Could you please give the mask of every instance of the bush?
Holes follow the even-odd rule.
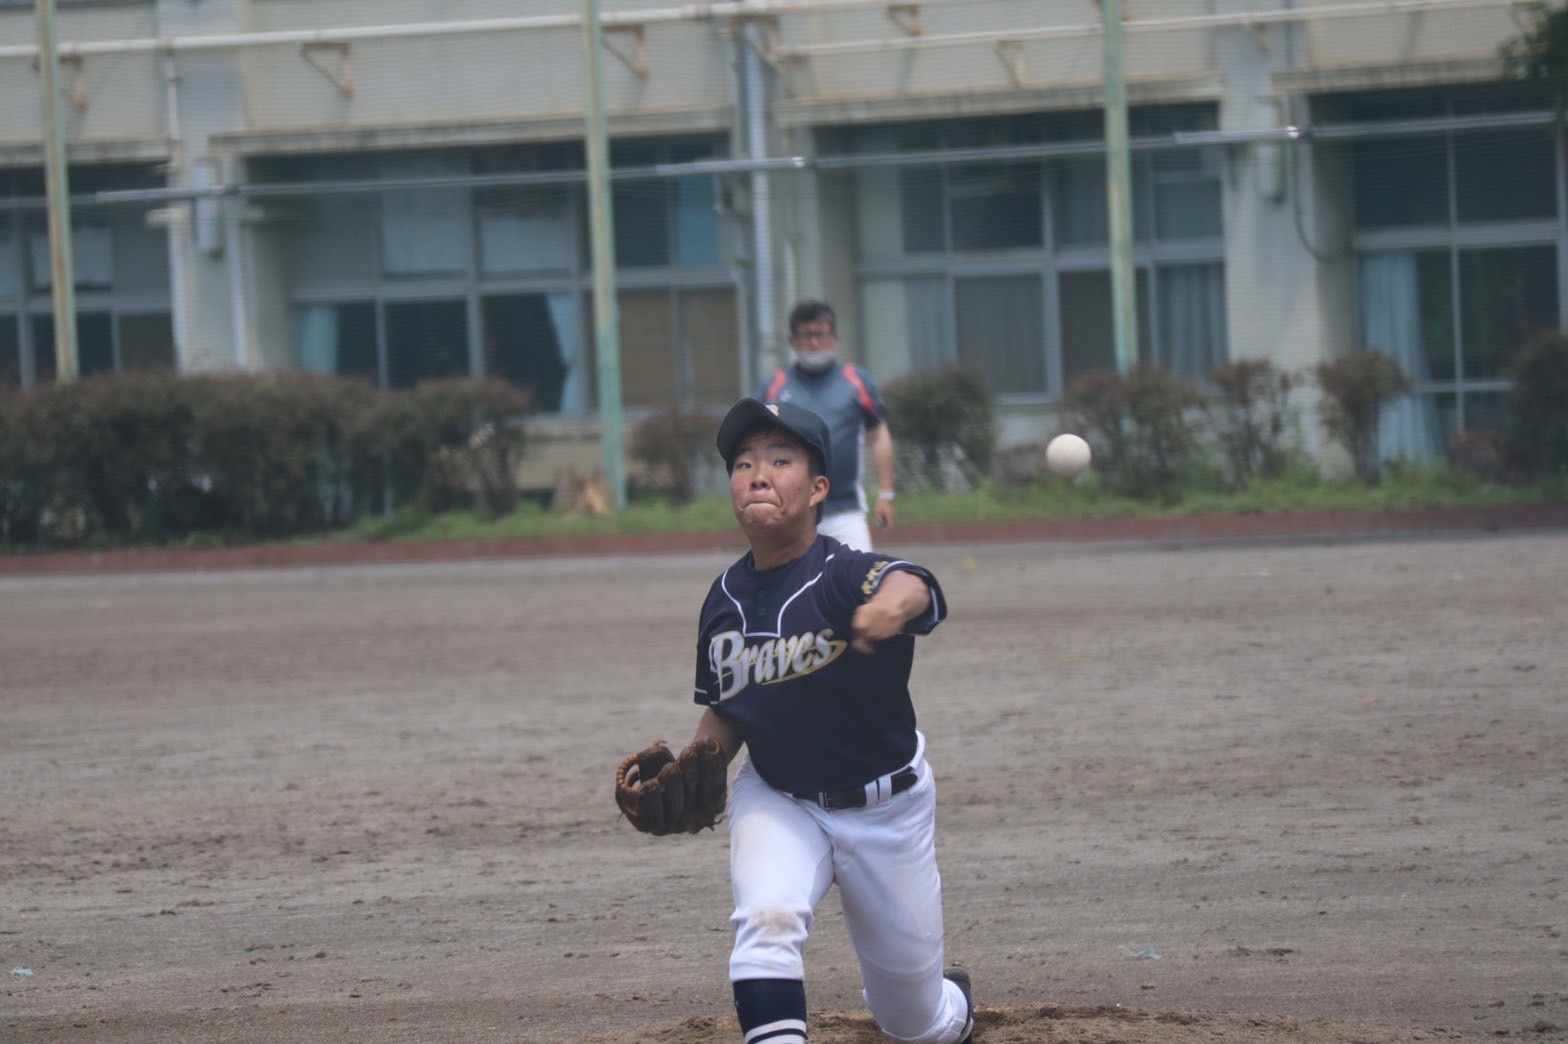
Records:
[[[667,491],[675,503],[688,503],[696,497],[701,454],[709,446],[720,421],[701,409],[686,409],[678,405],[673,405],[644,419],[634,430],[630,449],[632,458],[644,467],[649,484]]]
[[[408,392],[378,392],[364,383],[302,374],[104,376],[27,390],[0,389],[0,541],[13,546],[188,539],[199,531],[227,539],[278,538],[348,525],[386,494],[390,461],[408,461],[407,501],[435,511],[461,502],[493,515],[509,512],[518,504],[513,472],[525,445],[521,419],[528,397],[503,381],[437,381]]]
[[[956,367],[938,372],[913,374],[889,385],[886,392],[901,470],[929,488],[947,490],[949,465],[957,471],[969,488],[974,489],[990,470],[996,439],[992,397],[981,374]]]
[[[196,461],[202,483],[218,509],[224,528],[259,537],[280,537],[324,530],[347,521],[354,511],[353,496],[344,486],[344,476],[351,471],[347,435],[357,415],[367,409],[374,392],[364,384],[302,374],[279,374],[263,376],[199,376],[185,379],[193,401],[199,435]]]
[[[12,387],[0,386],[0,545],[13,546],[34,543],[39,539],[39,528],[44,510],[44,491],[47,469],[40,459],[36,447],[27,437],[28,429],[23,419],[28,395]]]
[[[1286,438],[1294,426],[1295,416],[1288,402],[1296,379],[1264,359],[1242,359],[1213,370],[1211,378],[1220,393],[1209,406],[1215,437],[1233,485],[1245,489],[1256,478],[1274,478],[1282,474],[1288,461]]]
[[[1111,489],[1124,495],[1142,499],[1154,497],[1170,500],[1178,495],[1177,480],[1201,459],[1198,418],[1204,401],[1197,386],[1191,381],[1145,363],[1126,376],[1108,370],[1084,374],[1071,381],[1062,400],[1064,416],[1094,446],[1099,474]]]
[[[491,517],[514,511],[518,501],[514,470],[526,449],[527,439],[523,419],[532,397],[503,380],[444,379],[424,382],[406,392],[380,393],[353,434],[356,485],[373,482],[378,470],[393,501],[432,513],[465,506]]]
[[[191,455],[195,421],[184,385],[168,375],[122,377],[100,376],[22,393],[16,416],[16,444],[32,486],[34,537],[40,540],[71,539],[95,532],[119,538],[138,536],[161,537],[165,532],[162,522],[172,504],[180,500],[191,480]]]
[[[1525,475],[1536,478],[1560,478],[1568,476],[1568,335],[1555,334],[1538,340],[1515,359],[1509,374],[1514,383],[1505,400],[1503,437],[1509,459],[1518,462]]]
[[[1319,407],[1325,430],[1330,437],[1341,444],[1350,454],[1356,477],[1367,485],[1376,485],[1382,476],[1378,449],[1378,438],[1383,411],[1394,399],[1410,390],[1412,381],[1396,358],[1378,350],[1359,350],[1319,364],[1313,369],[1323,394]]]

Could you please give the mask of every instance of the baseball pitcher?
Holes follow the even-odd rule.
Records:
[[[916,635],[928,634],[947,614],[941,589],[931,572],[895,557],[854,550],[816,531],[822,503],[828,495],[829,435],[820,417],[793,404],[743,399],[723,419],[716,442],[730,474],[731,507],[752,549],[714,581],[701,611],[694,700],[705,707],[692,742],[678,755],[659,744],[626,758],[616,773],[617,802],[637,829],[660,834],[694,832],[714,824],[725,811],[726,766],[746,747],[727,792],[735,937],[728,970],[746,1044],[804,1044],[808,1036],[803,954],[816,906],[835,882],[860,966],[864,1000],[886,1037],[915,1044],[970,1044],[975,1023],[969,975],[945,966],[941,890],[934,845],[936,787],[908,690]]]

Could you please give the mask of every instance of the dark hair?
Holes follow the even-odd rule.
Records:
[[[837,331],[836,315],[832,307],[825,302],[818,300],[804,300],[795,305],[789,315],[789,329],[791,337],[797,334],[800,325],[818,321],[825,321]]]

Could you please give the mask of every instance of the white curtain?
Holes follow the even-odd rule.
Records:
[[[1223,265],[1204,264],[1160,268],[1160,336],[1164,364],[1170,372],[1194,379],[1203,379],[1228,360],[1225,291]]]
[[[1042,294],[1042,281],[1037,275],[962,277],[954,282],[954,309],[959,364],[984,374],[993,390],[1009,392],[1040,392],[1046,389]]]
[[[916,277],[906,281],[907,332],[910,368],[915,371],[939,369],[951,365],[957,356],[949,338],[949,303],[947,289],[942,277]]]
[[[562,387],[559,413],[563,416],[581,416],[588,411],[588,385],[581,361],[577,300],[570,292],[547,295],[547,303],[566,374]]]
[[[337,340],[338,318],[337,308],[331,304],[305,305],[298,312],[297,332],[300,366],[303,371],[331,376],[338,374],[338,344]]]
[[[705,177],[678,178],[675,183],[676,205],[675,235],[676,263],[687,265],[715,264],[718,260],[718,217],[715,207],[714,181]]]
[[[1362,257],[1360,297],[1363,348],[1383,351],[1398,360],[1405,370],[1418,384],[1429,377],[1422,343],[1416,258],[1409,250],[1369,253]],[[1415,392],[1402,397],[1385,410],[1379,432],[1379,455],[1382,460],[1404,459],[1420,461],[1441,453],[1435,402],[1431,396]]]
[[[390,275],[408,275],[467,271],[472,248],[469,189],[461,188],[422,188],[390,191],[381,194],[381,244],[383,272]],[[406,179],[467,174],[467,163],[447,157],[427,157],[389,162],[379,172],[384,179]]]
[[[480,250],[482,267],[488,274],[570,269],[575,266],[577,238],[566,191],[547,190],[534,191],[526,197],[485,206],[479,213]]]

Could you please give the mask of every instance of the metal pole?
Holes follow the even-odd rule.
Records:
[[[1136,281],[1132,254],[1133,240],[1129,138],[1122,24],[1122,0],[1101,0],[1104,29],[1104,108],[1110,260],[1111,264],[1115,357],[1119,373],[1129,374],[1138,363]]]
[[[77,379],[78,360],[68,176],[58,102],[58,51],[53,19],[55,0],[36,0],[40,59],[39,63],[47,193],[47,225],[50,250],[57,383],[64,383]]]
[[[758,368],[781,365],[785,354],[776,343],[778,333],[771,182],[766,170],[753,170],[750,175],[751,190],[754,296],[758,337]],[[764,62],[757,50],[763,45],[757,25],[753,23],[743,27],[744,38],[739,43],[743,65],[744,119],[747,157],[755,163],[768,159],[766,90]],[[752,374],[746,373],[747,383],[751,383]]]
[[[594,313],[602,455],[607,483],[616,512],[626,507],[626,488],[621,390],[612,204],[609,188],[608,143],[603,85],[601,25],[598,0],[583,0],[582,35],[584,61],[586,140],[593,281]]]

